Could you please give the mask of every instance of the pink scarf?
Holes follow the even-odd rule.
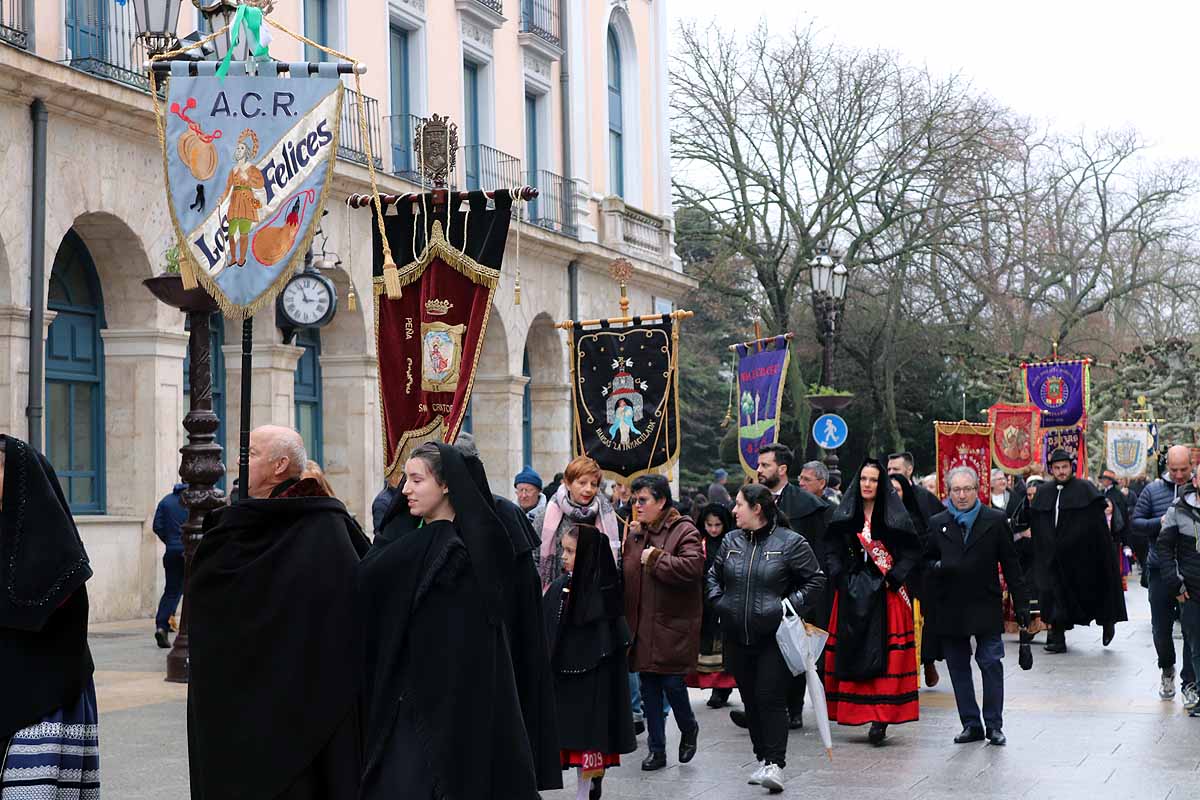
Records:
[[[590,505],[585,508],[570,502],[566,483],[560,485],[554,496],[546,507],[542,526],[540,554],[542,564],[547,565],[556,555],[559,528],[565,517],[578,521],[586,519],[609,538],[615,562],[620,570],[619,553],[620,541],[618,520],[610,503],[600,495],[596,496]]]

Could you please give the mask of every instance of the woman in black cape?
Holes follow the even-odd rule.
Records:
[[[684,678],[686,685],[692,688],[711,689],[711,694],[707,702],[708,707],[718,709],[726,706],[736,684],[733,674],[725,669],[723,650],[723,640],[719,615],[709,604],[705,603],[701,626],[700,648],[696,668]],[[709,503],[698,513],[697,526],[704,535],[703,540],[705,551],[705,575],[707,575],[716,559],[722,543],[728,533],[736,528],[731,510],[720,503]]]
[[[576,525],[563,533],[563,574],[550,584],[543,601],[557,704],[562,769],[579,768],[577,800],[599,800],[604,768],[620,765],[620,756],[638,749],[632,720],[629,685],[625,659],[631,636],[625,620],[621,580],[606,536],[590,525]],[[602,772],[589,780],[587,772]]]
[[[96,694],[93,678],[94,667],[87,641],[89,606],[85,583],[92,575],[89,560],[50,461],[27,444],[10,436],[0,436],[0,480],[3,484],[0,517],[0,797],[87,797],[99,795],[99,759]]]
[[[923,667],[926,686],[935,687],[940,680],[935,661],[943,659],[939,637],[932,633],[929,616],[930,610],[923,599],[926,595],[926,583],[932,579],[925,575],[919,562],[909,575],[906,586],[913,601],[915,627],[918,646],[918,662]],[[913,523],[923,552],[928,536],[928,520],[921,508],[912,484],[903,474],[894,474],[889,477]]]
[[[449,445],[428,443],[417,447],[405,464],[403,488],[371,550],[360,566],[358,593],[361,619],[366,627],[363,643],[366,762],[361,797],[365,800],[537,800],[533,761],[521,714],[503,619],[505,566],[513,563],[513,547],[495,512],[492,499],[482,497],[460,453]]]
[[[888,725],[917,720],[919,715],[913,608],[905,584],[922,555],[920,541],[908,511],[889,482],[882,462],[868,458],[847,490],[827,530],[830,582],[835,588],[825,663],[825,683],[830,719],[846,725],[871,724],[868,740],[877,745],[883,743]]]

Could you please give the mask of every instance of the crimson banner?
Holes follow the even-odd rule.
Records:
[[[988,423],[952,422],[936,421],[935,426],[937,491],[939,498],[946,499],[949,491],[947,477],[951,469],[962,466],[972,467],[979,477],[979,495],[981,502],[990,503],[990,488],[989,479],[992,460],[992,425]]]
[[[998,403],[988,408],[988,419],[992,427],[992,453],[995,466],[1009,474],[1025,474],[1041,463],[1040,411],[1036,406]]]
[[[458,436],[468,405],[495,289],[498,284],[511,203],[508,192],[496,191],[493,209],[482,192],[471,192],[469,218],[456,210],[451,217],[414,212],[412,205],[402,204],[384,218],[391,251],[399,255],[422,247],[414,261],[400,268],[401,297],[388,299],[382,277],[382,251],[379,231],[374,230],[376,276],[374,280],[375,314],[386,477],[396,484],[408,454],[417,446],[428,441],[453,442]]]

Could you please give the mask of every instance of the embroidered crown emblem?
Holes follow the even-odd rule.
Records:
[[[445,316],[453,306],[453,303],[445,300],[435,299],[430,299],[425,304],[425,309],[428,314],[436,316]]]

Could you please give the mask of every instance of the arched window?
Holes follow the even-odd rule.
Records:
[[[225,389],[225,367],[223,351],[224,339],[224,317],[219,313],[214,313],[210,319],[210,353],[212,409],[218,418],[219,424],[215,434],[215,442],[225,448],[226,444],[224,423],[226,418]],[[184,413],[190,408],[190,351],[185,356],[183,368],[183,382],[185,398]],[[225,488],[225,475],[223,472],[216,485],[220,488]],[[190,316],[185,321],[185,330],[190,331]],[[231,463],[227,451],[224,455],[225,464]]]
[[[608,117],[609,139],[609,187],[612,194],[618,196],[624,196],[624,163],[622,81],[621,49],[615,32],[610,25],[607,34],[608,66]]]
[[[296,345],[305,348],[295,371],[294,386],[297,431],[301,434],[310,459],[323,466],[322,384],[320,364],[320,331],[315,328],[304,328],[299,331],[295,340]]]
[[[522,414],[522,438],[523,456],[522,464],[532,465],[532,422],[532,398],[528,347],[526,347],[523,356],[522,375],[527,379],[523,391]]]
[[[57,314],[48,331],[45,361],[45,429],[46,455],[54,466],[73,513],[97,514],[105,512],[104,435],[104,357],[100,330],[104,327],[103,300],[94,263],[84,243],[74,231],[68,231],[56,254],[49,285],[48,308]]]

